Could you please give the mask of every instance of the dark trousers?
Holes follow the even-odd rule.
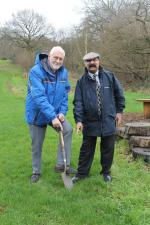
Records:
[[[77,176],[81,177],[85,177],[88,176],[93,161],[95,150],[96,145],[97,137],[89,136],[83,136],[83,141],[82,145],[80,149],[79,161],[78,166],[78,171]],[[115,135],[113,134],[114,135],[103,137],[101,137],[100,147],[101,153],[101,159],[100,164],[101,162],[102,169],[101,173],[106,174],[110,174],[110,171],[113,160],[115,143]]]

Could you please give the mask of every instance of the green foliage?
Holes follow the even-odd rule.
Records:
[[[30,140],[28,128],[24,121],[24,109],[25,103],[26,81],[21,76],[21,71],[9,63],[5,66],[0,60],[0,106],[1,110],[0,117],[0,141],[1,145],[0,156],[0,220],[2,225],[89,225],[150,225],[150,204],[149,167],[141,161],[133,161],[127,150],[127,144],[123,141],[117,143],[116,147],[114,164],[112,168],[113,182],[110,184],[105,184],[102,178],[99,174],[99,143],[98,141],[90,178],[76,184],[70,193],[64,188],[60,174],[55,174],[53,170],[56,162],[56,152],[58,140],[57,134],[50,128],[48,128],[43,149],[42,174],[41,180],[36,184],[31,185],[29,179],[31,172],[31,159]],[[77,136],[74,131],[72,150],[72,165],[76,167],[78,159],[79,149],[82,139],[81,135]],[[130,105],[134,102],[133,98],[137,98],[141,97],[140,93],[134,93],[128,92],[126,95],[128,104],[126,110],[135,109]],[[69,99],[69,111],[68,118],[75,127],[72,112],[72,103],[73,93],[71,93]],[[142,109],[137,108],[136,111],[141,111]]]

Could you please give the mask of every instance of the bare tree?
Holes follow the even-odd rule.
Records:
[[[149,72],[150,73],[150,9],[150,0],[85,0],[85,16],[86,24],[88,24],[89,30],[92,35],[87,35],[88,43],[93,43],[93,40],[95,40],[93,47],[102,54],[104,61],[104,65],[109,68],[111,68],[120,75],[123,75],[126,81],[136,84],[141,83],[148,83],[150,80]]]
[[[29,52],[33,51],[38,41],[47,36],[49,36],[53,34],[53,27],[50,25],[46,23],[46,19],[42,16],[32,10],[22,10],[24,11],[20,11],[16,14],[12,14],[12,20],[6,23],[4,28],[3,29],[3,36],[8,39],[14,43],[18,46],[25,49]]]
[[[131,1],[133,0],[85,0],[85,13],[87,18],[88,16],[88,22],[90,26],[91,24],[93,34],[100,35],[105,30],[105,26],[111,22],[123,9],[125,9],[131,5]]]

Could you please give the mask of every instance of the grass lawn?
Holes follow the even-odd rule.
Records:
[[[53,170],[56,162],[56,152],[58,140],[58,135],[50,128],[48,128],[43,149],[42,174],[41,180],[36,184],[30,184],[29,179],[31,172],[31,158],[30,139],[27,125],[24,120],[25,95],[26,91],[26,81],[22,77],[22,70],[12,65],[7,61],[0,61],[0,107],[1,111],[0,116],[0,141],[1,145],[0,152],[0,224],[3,225],[93,225],[150,225],[150,169],[149,165],[144,164],[142,160],[133,161],[131,156],[127,150],[127,142],[121,141],[116,144],[115,156],[112,170],[113,182],[109,184],[105,184],[102,178],[99,174],[100,169],[99,162],[99,149],[97,143],[97,147],[90,178],[76,184],[71,192],[66,190],[61,179],[60,174],[55,174]],[[126,112],[138,112],[142,111],[142,104],[134,100],[140,97],[150,97],[140,93],[126,92],[126,99],[127,105]],[[82,139],[81,135],[76,136],[75,131],[73,135],[72,154],[72,165],[76,168],[79,154],[79,149]],[[75,128],[72,112],[72,105],[73,91],[69,97],[69,108],[68,119]]]

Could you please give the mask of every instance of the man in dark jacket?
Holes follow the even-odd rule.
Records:
[[[50,125],[57,130],[62,130],[64,138],[65,147],[67,162],[67,173],[75,173],[74,169],[70,167],[71,144],[72,134],[72,128],[69,122],[65,118],[68,108],[68,94],[70,87],[68,80],[68,73],[67,69],[63,65],[64,58],[65,56],[65,52],[60,46],[56,46],[51,49],[49,55],[45,54],[38,54],[35,61],[35,65],[31,69],[29,73],[28,88],[27,92],[26,105],[26,120],[29,125],[30,133],[32,141],[32,171],[31,182],[36,182],[39,180],[41,173],[41,166],[42,146],[44,141],[47,125]],[[61,150],[61,146],[59,144],[58,151],[57,164],[55,167],[55,172],[63,172],[64,170],[63,159]]]
[[[77,134],[79,131],[83,132],[83,142],[80,151],[78,166],[78,171],[75,177],[72,178],[74,183],[80,179],[87,177],[89,174],[91,166],[93,161],[95,150],[97,137],[101,137],[101,141],[100,145],[101,151],[101,164],[102,168],[101,173],[103,176],[105,182],[111,181],[111,176],[110,171],[113,160],[115,141],[115,132],[116,128],[121,122],[122,113],[125,106],[125,99],[123,94],[123,90],[118,80],[113,73],[102,68],[101,63],[100,55],[94,52],[90,52],[83,57],[85,65],[85,73],[77,82],[73,104],[74,104],[74,117],[76,122]]]

